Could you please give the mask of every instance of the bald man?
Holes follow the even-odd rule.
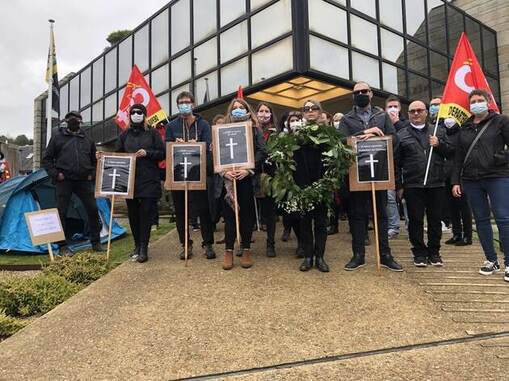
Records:
[[[434,126],[427,123],[428,113],[425,103],[421,101],[414,101],[409,106],[408,113],[410,125],[398,132],[400,144],[397,154],[396,183],[399,197],[405,197],[408,210],[408,231],[414,257],[414,265],[418,267],[425,267],[429,264],[442,267],[443,263],[440,254],[440,243],[442,234],[441,223],[442,211],[445,200],[445,177],[444,166],[446,158],[452,156],[453,149],[448,139],[444,128],[440,125],[435,136],[433,136]],[[432,159],[427,184],[424,186],[424,179],[431,146],[433,149]],[[424,241],[424,217],[425,213],[427,218],[427,245]]]

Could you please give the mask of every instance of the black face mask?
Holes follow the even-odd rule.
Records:
[[[72,117],[67,120],[67,125],[69,130],[73,131],[77,131],[79,129],[80,125],[80,120],[77,118]]]
[[[355,94],[354,99],[354,101],[355,105],[361,108],[363,108],[369,105],[370,103],[370,99],[368,94],[364,94],[360,93],[359,94]]]

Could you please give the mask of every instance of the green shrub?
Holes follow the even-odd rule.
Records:
[[[49,274],[40,274],[35,277],[29,278],[11,278],[0,281],[0,310],[4,310],[6,314],[12,317],[23,317],[30,316],[41,313],[44,314],[76,293],[81,289],[80,285],[71,282],[60,276]]]
[[[12,335],[24,327],[28,322],[8,316],[7,316],[3,310],[0,310],[0,338],[8,337]]]
[[[111,265],[106,260],[105,255],[94,253],[83,253],[70,257],[65,257],[49,264],[44,270],[43,273],[49,275],[51,274],[60,276],[71,282],[82,285],[88,285],[101,277],[111,270]]]

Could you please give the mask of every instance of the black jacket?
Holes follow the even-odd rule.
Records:
[[[304,188],[321,179],[324,174],[324,168],[322,158],[323,149],[321,146],[311,145],[306,145],[294,152],[294,158],[296,169],[294,172],[294,178],[295,182],[299,187]]]
[[[396,131],[398,132],[404,128],[408,127],[410,124],[409,120],[405,119],[404,117],[400,117],[400,118],[394,125]]]
[[[445,186],[445,176],[444,167],[446,158],[451,157],[453,153],[453,149],[447,137],[446,132],[444,127],[439,126],[437,130],[437,136],[439,140],[439,145],[433,149],[432,159],[426,187],[424,184],[424,179],[430,150],[429,137],[434,133],[434,126],[429,124],[421,132],[411,126],[403,129],[398,132],[399,142],[399,147],[396,160],[396,185],[398,189],[402,188],[428,188],[441,187]],[[422,134],[425,136],[418,136]]]
[[[372,113],[367,124],[361,119],[357,113],[355,108],[345,115],[342,119],[339,128],[340,132],[346,137],[353,136],[362,135],[365,130],[372,127],[379,127],[385,135],[395,135],[396,131],[389,117],[384,110],[376,106],[372,106]]]
[[[199,115],[197,114],[193,114],[196,118],[195,122],[189,127],[189,131],[186,131],[183,125],[183,119],[179,117],[171,121],[167,127],[166,132],[166,142],[173,142],[177,139],[191,140],[195,140],[199,142],[207,142],[207,148],[209,148],[211,141],[211,128],[208,122]]]
[[[66,127],[61,127],[54,136],[52,136],[44,154],[42,164],[51,178],[55,181],[58,174],[62,173],[65,179],[74,180],[80,180],[95,179],[95,174],[97,161],[96,158],[96,147],[94,142],[80,129],[75,133],[70,132]]]
[[[487,118],[477,125],[473,123],[473,116],[461,127],[458,137],[454,164],[454,168],[451,180],[452,185],[459,185],[461,180],[467,180],[474,181],[482,179],[491,178],[509,177],[509,151],[504,147],[509,145],[509,117],[492,112],[490,112]],[[471,144],[477,135],[483,127],[489,120],[493,120],[490,125],[477,142],[472,151],[465,164],[463,166],[464,159]],[[461,176],[462,167],[463,171]]]
[[[159,133],[154,129],[142,130],[129,128],[120,135],[117,142],[116,152],[134,153],[141,149],[145,150],[147,154],[145,157],[140,157],[136,158],[135,186],[134,195],[135,198],[159,198],[161,195],[161,189],[158,162],[165,159],[165,149]]]
[[[446,134],[450,144],[454,152],[451,156],[447,158],[444,169],[446,178],[448,181],[450,183],[454,168],[454,159],[457,142],[459,136],[460,126],[457,124],[449,128],[445,127],[444,123],[439,121],[439,125],[443,125],[443,128],[446,130]]]

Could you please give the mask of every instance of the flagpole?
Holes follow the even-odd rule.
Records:
[[[48,91],[46,111],[47,123],[47,131],[46,146],[48,145],[51,137],[52,131],[52,103],[53,81],[53,77],[54,57],[55,53],[54,48],[53,31],[53,27],[55,20],[49,18],[50,28],[50,44],[48,58],[48,71],[47,75],[48,85]]]
[[[432,156],[434,147],[430,145],[430,151],[427,164],[423,185],[426,186],[429,174],[430,167],[431,163]],[[434,129],[433,136],[436,136],[437,131],[439,122],[440,108],[438,114],[437,112],[437,117]]]

